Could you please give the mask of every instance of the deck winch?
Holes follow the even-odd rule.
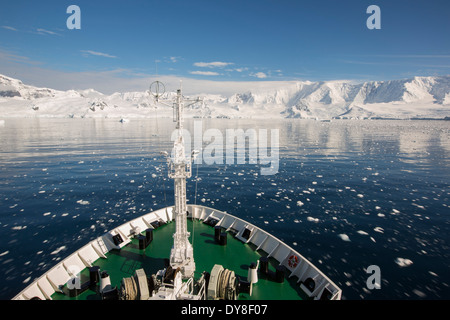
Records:
[[[216,264],[213,268],[210,275],[207,290],[207,300],[236,300],[240,293],[246,293],[251,295],[252,282],[243,280],[236,276],[234,271],[225,268],[221,265]]]
[[[213,268],[210,275],[209,282],[207,290],[207,300],[216,300],[220,299],[231,300],[235,300],[236,296],[236,277],[234,271],[226,269],[221,265],[216,264]]]
[[[119,299],[124,300],[146,300],[150,297],[152,286],[148,283],[151,282],[152,278],[148,279],[143,269],[139,269],[135,271],[135,275],[131,277],[125,278],[122,279],[121,286],[119,294]]]

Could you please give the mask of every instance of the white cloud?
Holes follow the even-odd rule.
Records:
[[[88,55],[100,56],[102,57],[113,58],[117,58],[117,57],[112,55],[100,52],[93,51],[89,50],[79,50],[82,52]]]
[[[74,90],[94,89],[105,94],[111,94],[115,92],[124,92],[143,91],[148,90],[151,83],[157,80],[163,82],[167,91],[173,91],[180,87],[180,79],[183,84],[183,93],[187,95],[218,94],[229,96],[238,92],[254,91],[257,92],[265,92],[279,88],[285,88],[288,86],[296,87],[297,81],[223,81],[200,79],[195,79],[170,75],[149,75],[133,76],[133,70],[120,69],[105,71],[97,71],[67,72],[43,68],[35,65],[28,65],[21,63],[4,60],[0,59],[0,73],[21,80],[25,84],[61,90],[75,89]]]
[[[263,72],[258,72],[254,74],[250,74],[250,76],[256,77],[261,79],[266,78],[267,78],[267,75]]]
[[[36,29],[37,33],[43,35],[59,35],[58,33],[48,30],[40,28]]]
[[[13,31],[19,31],[15,28],[10,26],[2,26],[2,28]]]
[[[25,84],[62,90],[74,89],[75,90],[94,89],[105,94],[111,94],[116,92],[144,91],[149,89],[149,85],[154,81],[158,80],[164,83],[167,91],[173,91],[178,88],[182,79],[183,83],[183,93],[187,95],[220,94],[227,96],[240,92],[252,91],[257,92],[265,92],[279,88],[285,88],[289,85],[296,89],[297,81],[221,81],[209,79],[195,79],[187,77],[182,77],[174,75],[160,75],[141,73],[137,73],[136,70],[128,69],[115,69],[104,71],[98,71],[94,70],[90,71],[72,72],[51,69],[43,67],[45,64],[40,61],[33,60],[28,57],[0,48],[0,74],[21,80]]]
[[[181,59],[182,61],[182,57],[178,56],[172,56],[168,57],[164,57],[163,60],[157,60],[157,62],[174,63],[176,63],[180,61]]]
[[[191,71],[190,74],[197,75],[201,75],[214,76],[219,75],[219,73],[210,71]]]
[[[43,63],[38,61],[33,61],[28,57],[19,55],[15,53],[11,52],[5,51],[0,48],[0,61],[6,61],[22,63],[33,65],[38,65]]]
[[[194,66],[201,67],[206,67],[210,68],[223,67],[230,65],[234,64],[233,63],[227,62],[221,62],[217,61],[215,62],[198,62],[194,63]]]
[[[249,69],[246,67],[242,67],[244,68],[227,69],[224,71],[233,72],[238,72],[240,73],[244,71],[246,71]]]

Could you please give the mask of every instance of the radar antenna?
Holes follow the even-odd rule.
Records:
[[[184,139],[182,134],[183,124],[183,110],[185,101],[192,102],[187,106],[200,102],[199,98],[193,100],[183,98],[181,88],[177,90],[177,94],[174,101],[171,106],[174,108],[173,120],[176,124],[176,128],[178,132],[177,138],[175,140],[171,157],[167,152],[161,152],[166,158],[169,171],[168,176],[174,180],[174,193],[175,197],[174,212],[176,230],[173,236],[174,241],[170,256],[170,266],[175,269],[180,268],[183,278],[188,278],[193,276],[195,269],[195,265],[192,245],[189,241],[190,234],[187,229],[186,179],[192,177],[192,169],[191,164],[198,152],[194,150],[188,158],[185,154]],[[158,81],[154,81],[150,87],[150,90],[158,103],[169,105],[163,101],[159,101],[159,97],[165,92],[165,85]]]
[[[165,92],[165,87],[163,83],[159,81],[154,81],[150,86],[150,92],[155,98],[157,102],[159,101],[159,97],[163,95]]]

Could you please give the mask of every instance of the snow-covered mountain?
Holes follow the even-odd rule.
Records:
[[[309,118],[320,119],[343,118],[394,118],[399,119],[422,118],[432,118],[441,119],[450,116],[450,76],[441,76],[437,77],[414,77],[413,79],[356,83],[349,81],[333,81],[319,82],[301,81],[279,82],[268,88],[259,86],[227,96],[216,94],[201,95],[203,102],[187,107],[186,117],[241,118]],[[124,118],[147,117],[172,117],[172,111],[170,106],[156,103],[150,92],[127,92],[105,95],[92,89],[62,91],[46,88],[39,88],[23,84],[20,80],[0,75],[0,117],[111,117]],[[165,98],[170,100],[175,93],[166,93]]]

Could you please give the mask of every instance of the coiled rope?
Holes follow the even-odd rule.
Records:
[[[234,272],[230,270],[226,269],[221,273],[221,274],[218,285],[218,298],[221,299],[230,300],[234,300],[235,294],[234,296],[235,289],[233,283],[235,279]]]
[[[135,280],[133,276],[128,278],[123,278],[122,281],[121,290],[121,294],[120,296],[121,300],[137,300],[138,296],[138,288]]]

